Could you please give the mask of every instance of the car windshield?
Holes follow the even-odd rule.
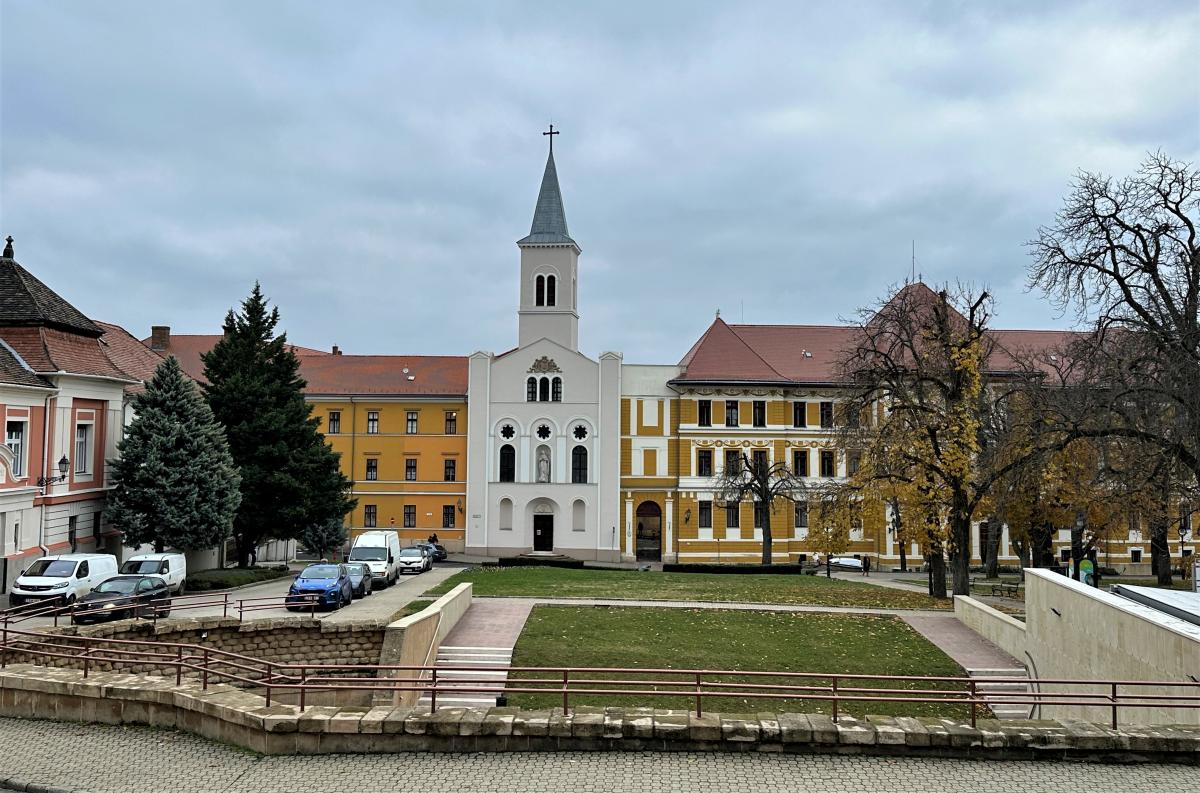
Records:
[[[122,565],[121,570],[122,574],[133,574],[137,575],[156,574],[161,572],[162,560],[148,560],[134,561],[130,560]]]
[[[129,594],[134,592],[140,578],[113,578],[105,581],[96,586],[93,591],[97,593]]]
[[[371,546],[353,548],[349,557],[351,561],[384,561],[388,558],[386,548]]]
[[[364,564],[349,564],[347,567],[348,573],[353,576],[355,575],[360,576],[365,574],[368,572]]]
[[[418,548],[406,548],[402,549],[400,553],[401,557],[419,557],[423,555],[422,550]]]
[[[334,565],[314,565],[305,569],[301,575],[301,578],[323,580],[334,579],[338,578],[338,567]]]
[[[58,560],[40,559],[32,564],[26,571],[24,575],[31,576],[58,577],[69,577],[74,574],[76,562],[72,560]]]

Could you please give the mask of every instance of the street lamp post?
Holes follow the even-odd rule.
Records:
[[[64,455],[58,462],[57,467],[60,475],[55,477],[39,477],[36,483],[38,488],[42,489],[43,496],[48,486],[65,481],[68,477],[68,473],[70,466],[70,460]]]

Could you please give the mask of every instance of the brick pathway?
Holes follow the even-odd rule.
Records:
[[[939,791],[943,793],[1056,793],[1076,780],[1091,793],[1125,793],[1136,790],[1197,791],[1196,769],[1182,766],[1141,765],[1127,766],[818,755],[661,753],[562,753],[350,755],[283,757],[261,757],[181,733],[136,728],[0,719],[0,780],[14,777],[24,782],[102,793],[254,791],[258,793],[318,793],[347,789],[465,793],[489,791],[666,793],[716,790],[727,793],[798,790],[814,793],[881,791]]]

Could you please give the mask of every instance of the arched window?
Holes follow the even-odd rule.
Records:
[[[500,500],[499,509],[499,530],[512,530],[513,505],[510,499],[505,498]]]
[[[527,393],[526,397],[528,402],[532,402],[537,401],[538,389],[537,378],[533,377],[529,377],[527,380]]]
[[[499,461],[499,482],[515,482],[515,450],[513,446],[509,444],[505,444],[500,448]]]
[[[540,380],[538,392],[538,401],[550,401],[550,383],[549,378],[543,376]]]
[[[588,482],[588,460],[587,449],[583,446],[576,446],[572,451],[572,483],[580,484]]]
[[[543,275],[537,275],[535,281],[535,306],[545,306],[545,279]]]
[[[556,306],[556,276],[552,275],[548,275],[546,281],[546,306]]]
[[[562,402],[562,381],[560,377],[554,377],[552,381],[552,386],[551,401],[556,402]]]

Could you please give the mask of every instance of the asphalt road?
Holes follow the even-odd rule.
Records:
[[[245,611],[243,619],[265,619],[296,615],[280,605],[263,608],[264,602],[254,602],[254,598],[282,598],[287,592],[292,580],[291,576],[268,581],[228,593],[229,606],[222,605],[223,593],[199,593],[200,597],[194,600],[189,596],[174,603],[169,620],[203,617],[238,616],[237,601],[246,601],[245,606],[258,608]],[[375,591],[368,597],[356,600],[338,612],[317,609],[316,616],[322,619],[362,619],[385,618],[428,590],[463,569],[463,565],[450,562],[436,564],[433,570],[421,574],[401,576],[391,587]],[[54,619],[47,617],[28,619],[12,627],[22,630],[36,630],[54,625]]]

